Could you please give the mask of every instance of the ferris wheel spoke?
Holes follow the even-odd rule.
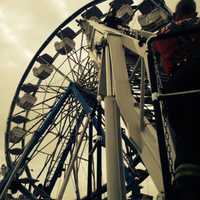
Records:
[[[87,54],[84,59],[83,57],[81,61],[82,62],[77,61],[74,59],[69,55],[68,57],[70,61],[74,63],[74,67],[77,67],[81,70],[83,70],[86,66],[87,65],[83,66],[84,61],[88,59],[89,58]]]
[[[82,59],[83,43],[84,39],[84,35],[82,32],[81,37],[81,42],[79,52],[78,59],[78,63],[81,63]],[[83,70],[81,65],[78,69],[78,73],[80,71],[84,71]]]
[[[74,64],[74,68],[77,68],[77,72],[80,72],[78,73],[79,75],[79,80],[81,75],[83,72],[84,74],[84,70],[87,66],[87,64],[84,64],[85,61],[89,59],[91,59],[87,56],[84,58],[82,58],[81,62],[75,62]]]
[[[60,135],[58,135],[54,138],[47,144],[43,147],[41,147],[39,151],[37,152],[39,152],[45,148],[58,137],[60,137],[62,139],[66,137],[68,137],[63,135],[62,136]],[[62,120],[61,118],[60,121],[56,123],[55,123],[53,128],[54,128],[59,124],[60,124],[63,119],[66,119],[66,115],[68,116],[68,114],[66,114],[63,118],[62,116]],[[69,124],[73,124],[71,120],[69,123]],[[60,131],[61,130],[57,130],[58,134]],[[62,129],[64,129],[64,126],[62,126]],[[75,121],[75,119],[71,119],[74,121]],[[69,127],[70,126],[66,127],[69,128]],[[48,131],[51,132],[51,130]],[[67,133],[67,130],[66,131]]]
[[[40,175],[41,177],[48,164],[50,159],[50,156],[46,156],[46,159],[38,175],[37,175],[35,179],[38,180],[40,177]]]
[[[40,120],[27,130],[26,129],[26,135],[24,135],[23,138],[26,136],[26,137],[30,134],[27,134],[27,133],[34,134],[34,130],[33,132],[30,132],[31,130],[35,128],[36,125],[40,123],[40,121],[44,121],[44,118],[41,118]],[[56,128],[56,127],[59,123],[54,124],[54,122],[49,128],[48,130],[51,131],[51,129]],[[15,144],[10,147],[10,148],[14,146]],[[64,107],[63,108],[64,110]]]

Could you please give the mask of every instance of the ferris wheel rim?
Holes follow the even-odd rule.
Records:
[[[38,57],[42,52],[48,45],[53,39],[60,30],[80,15],[86,10],[91,7],[102,3],[108,0],[93,0],[82,7],[75,12],[69,17],[65,20],[50,34],[37,51],[34,55],[24,72],[21,79],[20,80],[15,92],[14,96],[12,100],[8,116],[6,131],[5,132],[4,137],[5,145],[4,143],[5,153],[5,157],[8,168],[11,168],[12,166],[10,155],[8,152],[9,147],[8,144],[8,134],[7,134],[10,129],[11,121],[11,119],[10,119],[13,113],[16,103],[17,98],[20,92],[21,87],[24,82],[26,79]]]

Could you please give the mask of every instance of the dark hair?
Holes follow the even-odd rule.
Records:
[[[197,15],[196,10],[196,4],[194,0],[180,0],[176,7],[175,14],[176,17],[192,16],[196,16]]]

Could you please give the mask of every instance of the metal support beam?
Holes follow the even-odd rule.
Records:
[[[82,112],[79,117],[75,126],[72,132],[69,140],[66,146],[66,149],[64,150],[59,162],[53,175],[53,176],[49,182],[49,185],[47,185],[47,191],[50,195],[54,187],[58,177],[60,176],[63,170],[63,168],[65,161],[66,160],[68,156],[70,151],[71,151],[74,141],[75,143],[75,138],[76,134],[79,129],[84,117],[85,117],[85,114]]]
[[[140,155],[140,156],[155,184],[159,191],[163,193],[163,183],[161,167],[160,162],[160,157],[158,147],[157,139],[155,133],[155,129],[149,124],[146,125],[142,135],[140,129],[140,113],[139,109],[135,105],[136,101],[133,97],[131,93],[130,83],[129,83],[124,50],[124,45],[123,41],[125,41],[125,37],[121,38],[111,34],[107,37],[111,54],[111,59],[113,68],[112,74],[115,98],[118,106],[120,110],[120,113],[124,122],[129,133],[130,138],[134,143],[134,145]],[[144,123],[149,123],[146,119]],[[132,40],[127,40],[130,42]]]
[[[93,157],[93,153],[91,153],[93,146],[93,126],[92,122],[90,122],[89,127],[89,136],[88,140],[89,140],[88,144],[89,142],[88,147],[88,180],[87,184],[88,182],[87,189],[87,196],[91,196],[92,192],[92,171]]]
[[[145,44],[142,48],[138,43],[138,40],[125,35],[114,29],[108,27],[95,21],[88,21],[89,25],[94,33],[89,39],[91,43],[92,51],[94,55],[95,60],[99,63],[99,59],[98,55],[94,53],[95,51],[95,45],[100,43],[103,41],[104,46],[107,42],[108,47],[106,47],[107,51],[102,57],[101,66],[100,86],[99,93],[102,97],[106,96],[105,90],[100,90],[105,87],[105,81],[106,85],[107,96],[111,96],[115,97],[120,113],[128,131],[131,141],[139,154],[143,162],[154,182],[159,192],[164,192],[163,181],[163,172],[161,169],[161,165],[158,144],[158,140],[156,136],[156,131],[154,127],[150,124],[146,118],[142,119],[141,117],[143,114],[136,105],[137,102],[132,95],[127,70],[126,59],[124,49],[128,49],[134,54],[139,56],[143,59],[145,66],[148,79],[149,77],[148,63],[147,54],[147,49]],[[143,129],[142,134],[140,127]],[[145,121],[145,128],[143,125]]]
[[[108,193],[108,199],[111,200],[122,200],[126,199],[125,178],[123,166],[122,149],[121,138],[120,115],[120,113],[114,96],[113,89],[112,70],[111,61],[109,47],[105,47],[106,71],[106,77],[107,95],[104,100],[105,110],[105,116],[106,138],[106,151],[107,171]]]
[[[89,106],[88,102],[87,101],[83,95],[84,93],[85,92],[81,90],[80,92],[79,88],[75,85],[77,84],[72,84],[72,91],[74,96],[80,103],[83,108],[84,112],[89,115],[90,114],[93,112],[93,108]],[[97,132],[98,128],[98,122],[96,117],[94,116],[93,115],[91,119],[93,124],[93,125]],[[101,130],[102,132],[103,134],[103,129]]]
[[[59,192],[57,200],[62,200],[68,183],[69,181],[70,176],[74,166],[76,160],[78,156],[79,151],[84,138],[85,132],[91,119],[90,118],[89,116],[86,121],[82,131],[81,130],[81,134],[75,150],[74,151],[74,152],[71,159],[68,169],[65,174],[64,177],[63,183],[61,187],[60,192]]]
[[[104,101],[105,105],[105,116],[106,120],[105,124],[106,128],[106,151],[107,171],[108,193],[108,199],[111,200],[125,200],[126,198],[125,182],[123,166],[121,143],[120,121],[120,117],[119,110],[118,108],[114,97],[105,97]]]
[[[97,112],[98,127],[97,134],[98,138],[97,151],[97,191],[101,191],[102,185],[102,147],[101,143],[102,139],[102,130],[101,132],[102,128],[101,126],[102,118],[101,106],[99,103],[97,110],[98,114]],[[102,197],[100,194],[97,199],[97,200],[101,200],[102,198]]]

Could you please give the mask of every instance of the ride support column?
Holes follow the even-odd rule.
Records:
[[[124,173],[124,169],[122,155],[121,132],[120,123],[120,114],[118,106],[113,92],[112,73],[112,69],[110,56],[109,47],[105,47],[106,81],[107,94],[104,99],[105,111],[105,117],[106,139],[106,145],[107,177],[107,184],[108,196],[108,200],[125,200],[126,198],[125,180]]]

